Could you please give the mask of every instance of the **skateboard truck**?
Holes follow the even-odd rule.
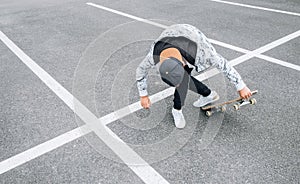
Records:
[[[216,109],[211,108],[210,110],[205,110],[205,112],[206,116],[211,117],[209,116],[213,116],[211,115],[216,112],[220,112],[224,113],[227,109],[226,110],[226,105],[223,106],[219,108],[214,108]]]
[[[241,103],[237,103],[233,105],[233,106],[235,110],[239,110],[240,108],[241,107],[249,104],[254,105],[257,103],[257,102],[255,98],[252,98],[248,100],[242,100],[242,102]]]

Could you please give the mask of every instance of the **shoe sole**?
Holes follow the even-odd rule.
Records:
[[[220,98],[218,94],[217,96],[215,96],[213,100],[201,106],[196,106],[193,104],[194,107],[200,108],[205,106],[211,103],[213,103],[219,100],[219,99]]]

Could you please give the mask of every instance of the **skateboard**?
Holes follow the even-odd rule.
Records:
[[[203,107],[201,107],[201,111],[202,109],[208,117],[212,116],[213,113],[218,112],[225,112],[226,110],[226,105],[233,103],[234,103],[233,107],[236,111],[240,109],[241,107],[249,104],[254,105],[257,103],[256,99],[254,98],[250,98],[249,100],[243,99],[241,97],[228,101],[222,103],[214,104],[207,105]],[[258,90],[254,90],[256,91],[251,91],[252,95],[254,95],[258,93]]]

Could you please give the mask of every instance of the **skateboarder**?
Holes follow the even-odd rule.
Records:
[[[159,37],[151,46],[150,51],[137,68],[136,75],[137,85],[140,97],[140,101],[143,108],[149,108],[151,104],[147,90],[147,75],[150,68],[156,65],[158,66],[162,80],[169,85],[175,87],[175,89],[172,113],[176,128],[184,128],[186,123],[183,115],[182,110],[188,89],[192,90],[200,95],[199,99],[192,104],[196,107],[202,107],[219,99],[218,94],[210,89],[204,84],[193,77],[190,74],[193,69],[188,66],[188,63],[193,66],[194,66],[197,72],[201,72],[210,67],[213,66],[217,68],[228,78],[230,82],[234,84],[241,97],[247,100],[251,95],[251,91],[245,84],[237,71],[233,67],[228,64],[227,60],[217,53],[215,49],[208,41],[204,34],[194,26],[186,24],[175,24],[164,30]]]

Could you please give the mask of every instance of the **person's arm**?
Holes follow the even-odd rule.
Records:
[[[147,87],[147,78],[149,69],[155,65],[154,63],[151,63],[150,56],[151,58],[151,53],[149,52],[148,54],[139,65],[136,70],[136,74],[137,86],[140,98],[140,101],[143,108],[149,108],[151,104],[150,100],[148,96]]]
[[[216,53],[214,57],[211,59],[212,65],[216,66],[229,80],[230,82],[234,84],[236,89],[239,93],[240,96],[244,99],[248,99],[252,94],[250,90],[246,85],[242,79],[239,73],[230,65],[226,59],[219,54]]]
[[[202,41],[204,46],[204,50],[207,62],[208,62],[213,66],[214,66],[225,75],[228,79],[235,87],[239,94],[242,98],[247,99],[252,95],[250,90],[246,85],[242,79],[240,75],[229,63],[224,57],[217,53],[213,46],[208,42],[207,38],[203,35],[202,36]]]
[[[246,85],[243,81],[239,73],[230,65],[226,59],[219,54],[215,53],[211,59],[210,60],[211,64],[214,66],[226,76],[231,83],[235,85],[235,87],[237,90],[238,91],[242,90]]]

